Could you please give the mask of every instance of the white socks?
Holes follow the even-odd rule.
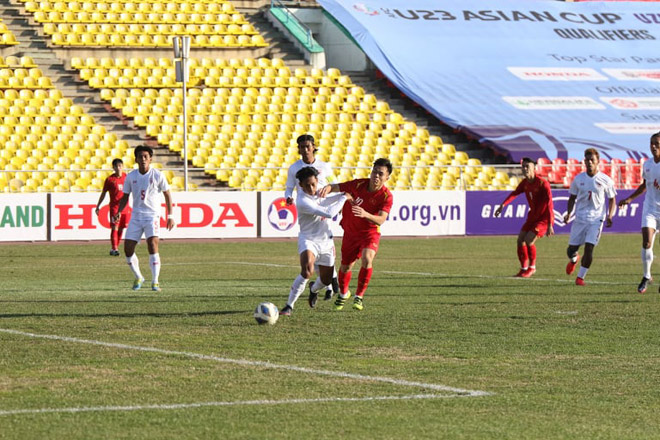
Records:
[[[654,256],[652,248],[648,249],[642,248],[641,255],[643,266],[643,277],[651,280],[651,268]]]
[[[321,280],[320,275],[315,281],[312,286],[312,288],[311,288],[313,292],[318,292],[325,288],[326,286]]]
[[[292,285],[287,303],[289,306],[293,308],[295,303],[304,290],[307,284],[308,280],[304,278],[299,274],[294,281]]]
[[[152,276],[152,284],[157,284],[160,271],[160,258],[158,253],[154,254],[149,254],[149,259]]]
[[[585,279],[587,273],[589,269],[582,266],[581,266],[578,273],[577,277],[583,279]]]
[[[143,278],[139,267],[139,261],[137,256],[135,253],[130,257],[126,257],[126,260],[129,267],[133,273],[136,279],[141,279]]]

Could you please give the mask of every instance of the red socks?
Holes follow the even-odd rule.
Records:
[[[118,248],[120,238],[117,230],[111,229],[111,235],[110,239],[111,241],[111,245],[113,250],[117,250]]]
[[[351,278],[352,272],[343,272],[341,269],[338,274],[338,280],[340,293],[343,295],[347,293],[349,284]]]
[[[373,270],[372,268],[366,269],[361,267],[358,277],[358,283],[356,292],[356,296],[362,297],[366,290],[372,275]]]
[[[529,263],[528,248],[526,244],[521,244],[523,245],[518,246],[517,251],[518,256],[521,266],[521,268],[525,269],[529,267]],[[535,246],[534,248],[534,259],[535,257]]]
[[[535,267],[536,265],[536,246],[533,244],[527,248],[529,248],[528,254],[529,252],[530,266],[531,267]]]

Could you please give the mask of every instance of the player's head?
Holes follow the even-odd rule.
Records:
[[[656,132],[658,133],[653,134],[650,139],[650,149],[653,156],[656,161],[657,162],[660,157],[660,132]]]
[[[153,155],[153,151],[151,147],[145,145],[141,145],[136,147],[134,151],[135,159],[138,164],[139,170],[143,173],[149,170],[149,168]]]
[[[532,159],[528,157],[524,157],[521,161],[521,165],[522,171],[524,178],[532,180],[535,176],[535,170],[536,162]]]
[[[591,176],[595,175],[598,171],[598,167],[600,159],[598,151],[594,148],[587,148],[584,153],[584,162],[586,169],[587,175]]]
[[[297,140],[298,150],[304,162],[310,164],[314,162],[314,155],[317,151],[315,144],[315,140],[313,136],[308,134],[305,134],[298,137]]]
[[[318,175],[319,173],[317,169],[313,167],[302,167],[296,174],[296,178],[299,182],[301,189],[306,193],[310,195],[315,195],[317,191],[318,179]]]
[[[123,169],[124,165],[122,159],[118,158],[114,158],[116,159],[113,159],[112,164],[113,169],[117,175],[121,174],[121,170]]]
[[[385,158],[379,158],[374,161],[372,169],[370,176],[370,183],[369,185],[371,190],[376,190],[380,189],[389,178],[391,174],[392,170],[392,164],[389,159]]]

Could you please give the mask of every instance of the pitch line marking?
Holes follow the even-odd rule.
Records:
[[[242,359],[234,359],[196,353],[178,351],[108,342],[45,334],[38,334],[9,329],[0,328],[0,332],[21,336],[100,346],[120,349],[154,353],[171,356],[178,356],[190,358],[244,366],[269,368],[290,371],[364,381],[387,383],[398,386],[415,387],[436,391],[449,392],[472,397],[493,395],[493,393],[477,390],[469,390],[442,385],[397,379],[380,376],[373,376],[335,371],[314,369],[292,365],[280,364],[264,361],[253,361]]]
[[[303,404],[309,403],[362,402],[433,399],[471,397],[464,394],[443,395],[439,394],[414,394],[416,395],[392,396],[381,396],[357,398],[331,397],[325,398],[305,399],[262,400],[240,401],[228,401],[167,404],[140,405],[120,406],[75,407],[61,408],[22,409],[10,410],[0,410],[0,416],[24,415],[29,414],[68,413],[119,411],[160,410],[172,410],[209,407],[264,405]]]

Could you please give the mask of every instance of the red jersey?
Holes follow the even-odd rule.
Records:
[[[106,178],[104,185],[103,190],[108,192],[110,196],[110,209],[116,208],[115,209],[119,206],[119,203],[124,194],[123,192],[123,188],[126,177],[126,173],[122,173],[122,175],[118,177],[113,174]]]
[[[351,181],[340,183],[339,188],[341,192],[345,192],[349,194],[353,197],[353,202],[346,202],[342,211],[342,216],[341,225],[345,232],[350,233],[379,233],[379,226],[363,218],[359,218],[354,216],[351,209],[352,204],[358,205],[370,214],[377,215],[382,211],[389,213],[391,209],[393,201],[393,196],[388,188],[384,186],[377,191],[373,192],[368,192],[369,183],[369,179],[357,179]]]
[[[530,209],[527,218],[527,223],[542,222],[546,222],[550,225],[554,225],[554,216],[552,195],[549,182],[537,176],[533,180],[523,179],[514,191],[509,194],[502,205],[507,205],[518,195],[523,192],[525,193],[528,203]]]

